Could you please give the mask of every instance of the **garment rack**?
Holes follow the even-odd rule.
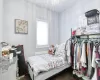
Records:
[[[100,37],[98,38],[89,38],[91,36],[95,36],[93,35],[100,36],[100,33],[96,34],[87,34],[77,35],[73,36],[72,33],[72,27],[71,29],[71,44],[72,44],[72,40],[76,39],[74,38],[79,39],[87,39],[88,40],[93,39],[97,39],[98,40],[99,39],[100,41]],[[83,78],[81,77],[76,76],[78,75],[73,75],[73,77],[76,77],[78,79],[82,79],[83,80]],[[82,36],[86,36],[87,38],[81,38]],[[71,46],[71,56],[72,54],[72,45]],[[73,57],[72,56],[72,58],[73,58]]]

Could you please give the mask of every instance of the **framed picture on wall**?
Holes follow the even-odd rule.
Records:
[[[19,19],[15,19],[15,33],[18,34],[28,34],[28,21]]]

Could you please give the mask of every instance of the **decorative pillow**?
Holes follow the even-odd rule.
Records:
[[[58,57],[62,56],[60,57],[65,57],[65,43],[63,43],[59,45],[56,45],[56,49],[55,56],[60,56]]]

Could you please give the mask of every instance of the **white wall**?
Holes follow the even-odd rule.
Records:
[[[75,28],[79,27],[79,17],[85,15],[83,14],[89,10],[93,9],[97,9],[100,10],[100,0],[77,0],[77,2],[69,8],[65,10],[65,11],[61,13],[59,19],[60,17],[59,21],[60,25],[59,23],[60,27],[60,43],[65,42],[69,37],[70,39],[71,34],[70,36],[71,32],[71,28],[75,29]]]
[[[0,0],[0,42],[4,41],[3,40],[2,32],[3,28],[3,0]]]
[[[4,27],[3,31],[4,29],[3,33],[4,31],[3,35],[4,41],[8,42],[8,43],[16,45],[21,44],[25,45],[24,46],[25,56],[26,58],[30,56],[35,55],[33,54],[37,51],[47,50],[47,48],[37,49],[36,46],[36,19],[38,18],[47,20],[49,23],[49,29],[50,27],[49,31],[50,29],[49,33],[50,37],[49,41],[50,39],[50,44],[54,44],[58,43],[58,29],[57,31],[58,27],[58,14],[55,12],[53,12],[44,8],[41,8],[31,3],[26,1],[27,0],[5,0],[4,3]],[[15,29],[13,28],[15,28],[14,24],[15,26],[14,21],[16,19],[18,19],[27,20],[29,24],[28,27],[28,34],[15,34]]]

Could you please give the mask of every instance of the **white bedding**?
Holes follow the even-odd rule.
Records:
[[[34,76],[37,76],[39,72],[45,71],[49,71],[49,70],[54,68],[59,67],[65,64],[66,61],[65,60],[63,57],[59,57],[48,54],[44,54],[44,55],[33,56],[28,58],[27,62],[30,64],[31,68],[35,69],[34,70]]]

